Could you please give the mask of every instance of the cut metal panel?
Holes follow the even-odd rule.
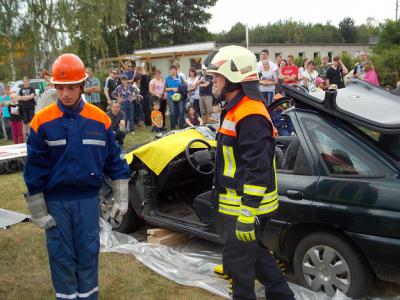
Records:
[[[30,216],[28,215],[17,212],[12,211],[0,208],[0,228],[4,228],[24,221],[29,220]]]

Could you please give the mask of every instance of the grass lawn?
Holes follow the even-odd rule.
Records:
[[[44,232],[31,223],[24,223],[13,226],[8,230],[0,230],[0,299],[54,299],[54,293],[51,282],[44,237]],[[99,279],[100,283],[100,299],[215,299],[222,299],[208,292],[198,288],[191,288],[177,284],[155,273],[137,261],[133,256],[114,253],[100,253]],[[22,173],[7,175],[0,175],[0,190],[2,194],[0,198],[0,208],[28,213],[22,194],[26,189],[23,182]],[[148,142],[152,140],[153,134],[147,129],[138,129],[134,135],[130,134],[126,137],[125,149],[137,143]],[[9,144],[3,141],[1,145]]]

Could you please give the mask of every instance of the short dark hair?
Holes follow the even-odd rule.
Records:
[[[333,56],[333,61],[339,61],[340,60],[340,56],[335,56],[334,58]]]
[[[160,102],[156,101],[154,103],[153,101],[152,107],[156,106],[156,105],[160,106]]]
[[[287,56],[287,58],[291,58],[294,59],[294,56],[290,54],[290,55]]]
[[[171,69],[169,70],[173,69],[177,70],[177,67],[175,65],[171,65],[169,69]]]
[[[259,53],[267,53],[269,56],[269,50],[268,49],[264,49]]]

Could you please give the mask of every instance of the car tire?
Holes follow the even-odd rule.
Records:
[[[372,274],[364,259],[359,252],[347,241],[336,234],[328,232],[314,232],[304,237],[296,247],[293,262],[295,275],[301,284],[305,287],[315,291],[322,291],[332,297],[337,288],[350,297],[355,298],[360,298],[366,295],[372,283]]]
[[[110,219],[109,214],[112,208],[113,204],[113,193],[111,185],[109,178],[104,177],[103,184],[100,195],[100,211],[101,217],[111,224],[113,230],[123,233],[130,233],[136,230],[140,225],[141,221],[131,205],[131,203],[128,203],[128,209],[125,215],[117,220]],[[129,181],[129,194],[132,194],[131,184]],[[128,196],[131,197],[131,195]]]

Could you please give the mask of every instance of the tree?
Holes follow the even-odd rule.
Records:
[[[15,58],[15,41],[18,29],[19,21],[19,11],[20,1],[16,0],[0,0],[0,35],[2,39],[6,39],[9,51],[9,56],[12,79],[16,81]]]
[[[345,17],[339,24],[339,30],[343,38],[346,43],[351,43],[355,41],[356,39],[357,29],[355,25],[355,23],[353,19],[349,17]]]

